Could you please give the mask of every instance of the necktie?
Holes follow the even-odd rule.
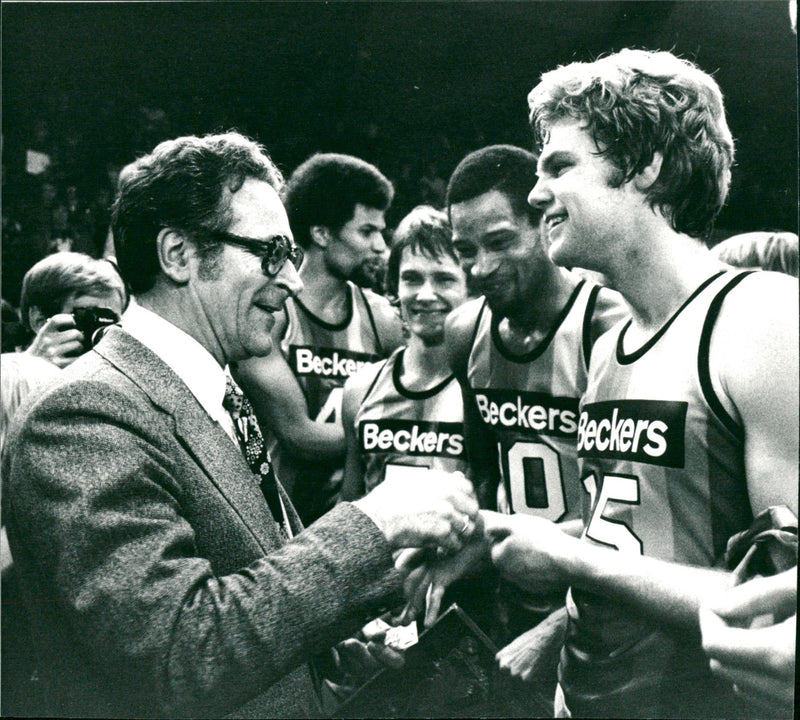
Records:
[[[260,488],[274,517],[284,537],[289,537],[284,522],[284,515],[278,491],[276,478],[270,456],[265,444],[256,416],[251,404],[242,391],[230,377],[226,377],[226,390],[222,405],[231,415],[238,440],[250,469],[258,480]]]

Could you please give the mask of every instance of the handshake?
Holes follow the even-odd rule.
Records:
[[[366,496],[352,503],[373,520],[394,549],[411,548],[438,548],[445,552],[458,552],[482,527],[478,502],[472,485],[463,474],[409,467],[400,468]]]
[[[564,593],[570,583],[567,570],[584,546],[579,540],[580,522],[568,530],[569,523],[557,524],[540,517],[521,514],[508,515],[479,509],[472,484],[461,474],[405,467],[354,504],[373,519],[397,553],[394,562],[404,578],[404,593],[408,602],[399,622],[409,622],[425,611],[425,626],[430,627],[436,620],[445,590],[458,578],[478,573],[492,565],[508,580],[532,593]]]

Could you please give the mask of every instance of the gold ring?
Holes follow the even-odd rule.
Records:
[[[464,525],[463,526],[458,533],[459,536],[464,535],[469,527],[470,523],[470,519],[469,516],[466,516],[464,521]]]

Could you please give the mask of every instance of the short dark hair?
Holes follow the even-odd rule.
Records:
[[[403,251],[408,247],[411,251],[433,259],[449,256],[458,265],[459,260],[452,244],[452,229],[445,213],[430,206],[422,205],[414,208],[402,219],[393,233],[390,254],[387,265],[386,280],[387,293],[393,297],[397,297],[399,282],[399,270]]]
[[[358,204],[384,211],[389,207],[394,195],[392,183],[373,165],[353,156],[334,153],[318,153],[313,155],[296,168],[287,181],[282,196],[295,241],[305,249],[311,245],[310,227],[322,226],[338,232],[352,217]]]
[[[231,223],[229,200],[224,191],[236,192],[248,177],[266,181],[279,193],[283,185],[283,177],[262,145],[236,132],[222,134],[182,137],[160,143],[151,153],[140,158],[124,169],[120,176],[120,186],[111,217],[116,257],[121,274],[135,295],[151,289],[160,270],[155,239],[161,230],[168,227],[188,232],[199,229],[224,230]]]
[[[734,142],[726,120],[722,94],[715,80],[692,63],[667,52],[625,49],[590,63],[575,62],[543,74],[540,83],[529,93],[530,120],[539,148],[545,140],[551,126],[564,118],[584,122],[598,149],[619,170],[614,185],[628,181],[650,164],[656,151],[664,155],[660,175],[646,193],[650,205],[663,211],[674,230],[695,237],[707,237],[727,197],[734,154]]]
[[[472,199],[491,191],[499,191],[507,197],[515,214],[522,216],[527,215],[532,224],[537,224],[541,216],[541,211],[531,206],[526,199],[536,183],[537,156],[527,150],[511,145],[491,145],[472,152],[462,159],[451,175],[447,188],[446,203],[449,213],[452,205]]]
[[[64,304],[74,295],[97,295],[115,292],[119,294],[123,309],[127,303],[127,289],[114,264],[106,259],[96,259],[82,253],[72,252],[57,252],[46,257],[34,264],[26,273],[23,279],[20,303],[20,319],[25,329],[30,332],[29,309],[37,307],[45,317],[50,317],[61,312]]]

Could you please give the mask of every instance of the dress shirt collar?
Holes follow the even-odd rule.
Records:
[[[186,385],[201,405],[213,419],[219,421],[229,434],[230,419],[227,413],[222,407],[226,384],[226,374],[211,354],[196,340],[179,328],[159,315],[139,305],[132,300],[121,321],[122,328],[132,336],[152,351],[170,367]]]

